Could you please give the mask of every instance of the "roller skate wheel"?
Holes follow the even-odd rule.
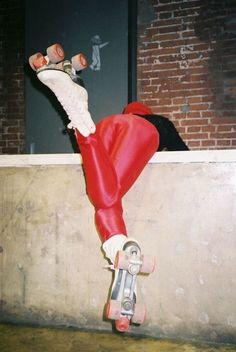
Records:
[[[124,332],[126,332],[129,328],[130,322],[128,318],[124,316],[119,319],[115,321],[115,326],[117,331]]]
[[[120,302],[116,300],[110,300],[107,302],[106,309],[106,317],[109,319],[116,320],[120,318],[121,312],[121,302]]]
[[[47,64],[47,60],[46,59],[43,55],[44,54],[38,53],[35,54],[29,57],[29,63],[32,69],[36,71],[38,69],[42,67]]]
[[[72,63],[73,68],[77,71],[80,71],[88,67],[88,62],[84,54],[80,53],[72,57],[71,61]]]
[[[144,256],[146,255],[142,256],[142,263],[141,267],[140,272],[149,274],[150,273],[154,272],[156,265],[156,261],[155,257],[151,256]]]
[[[134,314],[131,319],[132,323],[137,324],[143,324],[146,319],[146,309],[145,305],[141,304],[135,304],[134,313]]]
[[[130,257],[129,253],[128,253],[124,251],[118,251],[116,255],[116,257],[114,263],[114,267],[118,269],[128,270],[129,266],[129,261]]]
[[[53,44],[53,45],[47,48],[47,54],[49,59],[52,63],[56,63],[61,61],[63,60],[65,56],[64,51],[61,45],[59,44]]]

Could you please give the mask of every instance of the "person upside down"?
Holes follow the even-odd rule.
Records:
[[[53,91],[66,112],[70,121],[68,127],[73,128],[82,158],[86,182],[87,194],[95,209],[95,223],[102,242],[102,247],[107,257],[113,264],[117,251],[121,249],[127,239],[127,231],[123,216],[122,199],[134,183],[154,153],[161,150],[189,150],[182,140],[174,126],[167,118],[153,114],[152,110],[141,102],[133,102],[127,105],[122,113],[108,116],[103,118],[95,125],[88,110],[88,95],[86,89],[72,80],[70,75],[61,70],[51,69],[46,69],[36,72],[40,81]]]

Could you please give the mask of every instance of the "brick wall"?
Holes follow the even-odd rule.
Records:
[[[228,149],[236,147],[236,6],[235,0],[228,1],[207,0],[139,0],[138,37],[138,98],[151,107],[154,112],[167,116],[174,122],[180,133],[191,149]]]
[[[0,154],[19,154],[24,152],[25,148],[25,124],[24,101],[24,74],[23,70],[24,60],[24,13],[23,0],[0,0],[0,19],[1,23],[0,30]]]

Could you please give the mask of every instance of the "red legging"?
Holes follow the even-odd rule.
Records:
[[[127,235],[125,224],[123,219],[122,198],[133,184],[149,160],[158,148],[159,142],[159,135],[156,129],[151,123],[140,117],[132,115],[119,114],[121,115],[112,115],[105,118],[98,122],[95,133],[84,138],[76,129],[76,137],[82,157],[88,195],[95,208],[95,222],[101,237],[102,242],[117,234],[122,234]]]

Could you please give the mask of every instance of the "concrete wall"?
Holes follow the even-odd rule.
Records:
[[[132,327],[131,333],[161,337],[215,341],[236,342],[236,155],[236,151],[168,152],[156,154],[124,199],[125,218],[130,236],[136,237],[142,245],[144,252],[155,255],[157,259],[157,270],[153,275],[139,277],[140,294],[146,302],[148,311],[148,321],[141,327]],[[85,184],[79,155],[38,155],[0,156],[0,210],[1,214],[0,235],[0,321],[36,324],[73,326],[89,329],[111,330],[111,323],[103,319],[103,311],[112,277],[111,272],[103,268],[106,263],[101,250],[101,244],[93,223],[93,208],[86,196]]]

